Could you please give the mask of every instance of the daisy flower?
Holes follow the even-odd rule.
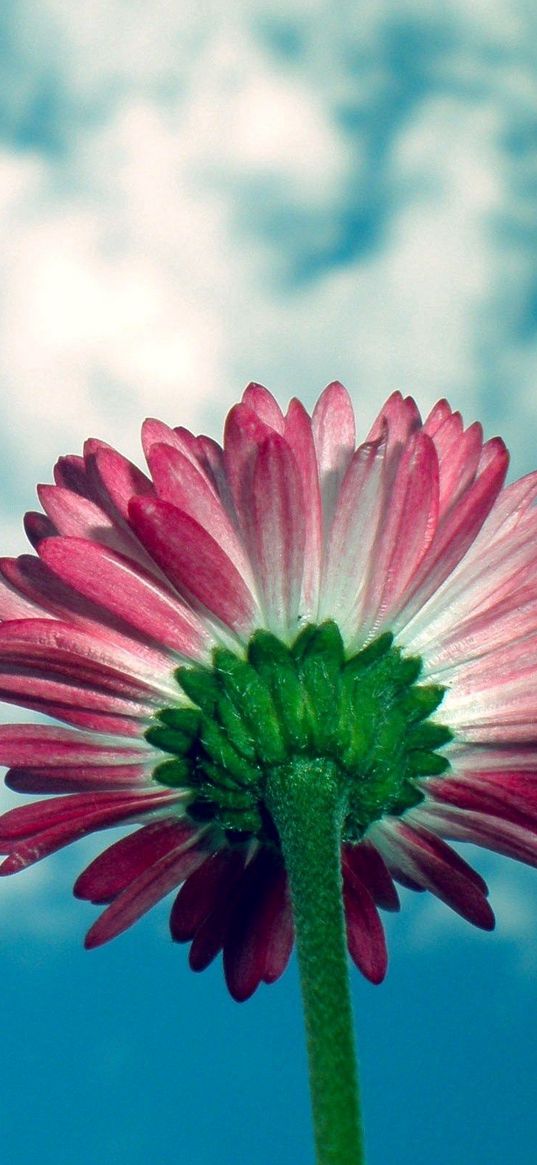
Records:
[[[329,967],[342,919],[350,956],[367,978],[378,984],[386,972],[386,946],[379,910],[398,910],[397,885],[431,891],[475,926],[490,930],[495,923],[483,879],[446,842],[465,840],[532,865],[537,865],[536,725],[537,593],[534,580],[537,473],[504,487],[508,456],[500,438],[485,442],[479,423],[468,427],[443,399],[423,422],[414,401],[394,392],[359,445],[347,390],[335,382],[322,393],[311,416],[295,398],[284,415],[267,389],[251,384],[227,418],[223,443],[149,419],[141,431],[148,475],[102,441],[88,440],[83,455],[60,458],[52,484],[38,488],[42,512],[26,515],[26,531],[36,553],[1,561],[0,698],[46,714],[67,726],[8,724],[0,728],[0,763],[8,766],[7,785],[18,792],[48,795],[4,814],[0,821],[1,874],[12,874],[91,832],[124,824],[136,827],[92,861],[76,881],[75,895],[106,907],[88,932],[86,945],[93,948],[115,937],[172,890],[171,936],[190,945],[190,965],[201,971],[221,952],[229,991],[239,1001],[283,974],[296,933],[302,968],[316,956]],[[310,1046],[315,1043],[314,1002],[306,1007]],[[347,1160],[326,1150],[323,1161]]]

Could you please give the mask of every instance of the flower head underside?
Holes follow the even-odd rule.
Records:
[[[494,925],[484,882],[445,841],[466,840],[537,865],[536,735],[537,589],[535,581],[537,473],[504,487],[508,456],[500,439],[484,442],[480,425],[467,427],[443,400],[423,422],[412,399],[390,396],[365,440],[357,444],[353,409],[347,393],[337,382],[326,388],[310,417],[300,401],[292,401],[285,416],[267,389],[251,384],[228,417],[223,444],[150,420],[142,429],[147,475],[102,441],[88,441],[83,456],[60,458],[53,485],[39,487],[42,512],[27,515],[26,528],[36,554],[1,560],[0,696],[63,723],[0,727],[0,755],[10,788],[47,797],[7,812],[0,821],[1,872],[13,873],[92,831],[125,823],[132,830],[98,856],[76,881],[76,895],[106,906],[86,940],[91,947],[116,936],[163,896],[176,890],[170,923],[173,939],[190,942],[190,965],[200,970],[222,950],[228,986],[238,1000],[281,975],[293,944],[293,920],[278,830],[270,811],[270,785],[297,756],[314,767],[325,758],[342,789],[341,862],[349,951],[366,976],[378,982],[385,973],[386,953],[378,909],[398,909],[397,884],[430,890],[478,927]]]

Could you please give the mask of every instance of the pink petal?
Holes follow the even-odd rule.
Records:
[[[208,481],[213,485],[234,526],[238,525],[230,484],[227,476],[223,449],[211,438],[202,435],[196,439],[196,450],[197,460],[206,473]]]
[[[242,872],[239,868],[240,864],[237,860],[236,869],[229,879],[223,878],[221,888],[212,910],[196,930],[189,953],[189,962],[191,969],[198,972],[203,970],[211,963],[221,950],[225,942],[239,891]],[[243,855],[242,869],[244,869],[245,856]],[[232,878],[231,891],[228,884]]]
[[[0,764],[8,766],[29,766],[59,765],[64,766],[122,764],[136,763],[154,754],[143,739],[137,744],[124,741],[100,741],[91,734],[85,734],[50,725],[5,724],[0,726]]]
[[[142,426],[142,446],[147,460],[153,444],[163,443],[175,448],[191,458],[194,463],[196,459],[192,451],[191,434],[186,430],[175,430],[163,422],[149,417]]]
[[[136,563],[102,546],[79,538],[55,538],[46,540],[40,545],[40,556],[50,569],[79,593],[98,603],[114,616],[120,618],[160,644],[195,659],[206,658],[209,642],[209,637],[202,623],[182,604],[159,585],[154,578],[141,572]]]
[[[373,633],[379,627],[383,619],[387,619],[411,583],[433,540],[437,530],[439,499],[438,464],[434,447],[430,438],[422,432],[417,432],[409,441],[399,462],[394,478],[388,486],[384,515],[372,553],[374,566],[364,600],[362,622]]]
[[[264,441],[258,451],[253,475],[251,509],[248,531],[252,550],[252,558],[260,588],[260,594],[267,626],[274,634],[287,638],[294,635],[298,626],[304,559],[305,536],[304,503],[300,478],[295,460],[283,438],[274,433]]]
[[[426,420],[423,424],[423,429],[429,436],[433,437],[443,424],[452,414],[452,410],[447,400],[443,398],[434,405]]]
[[[519,861],[530,866],[537,867],[537,829],[520,826],[510,821],[501,820],[496,816],[459,810],[455,807],[431,803],[420,806],[419,821],[427,828],[453,840],[466,841]]]
[[[161,651],[140,641],[139,637],[132,635],[132,629],[124,622],[121,631],[118,617],[75,591],[55,574],[39,559],[31,555],[25,555],[15,559],[0,559],[0,571],[9,583],[42,609],[39,616],[41,620],[54,614],[61,622],[73,623],[99,642],[105,639],[109,645],[115,645],[120,652],[123,661],[121,667],[135,673],[143,673],[144,677],[169,675],[172,664],[168,649]]]
[[[45,669],[19,668],[17,675],[0,666],[0,699],[27,707],[34,707],[36,703],[49,706],[53,704],[66,710],[72,709],[123,715],[142,722],[139,732],[143,731],[143,726],[154,708],[158,707],[159,701],[127,699],[121,692],[118,696],[111,691],[90,690],[84,682],[76,682],[73,672],[66,672],[59,680],[52,679]]]
[[[113,516],[120,517],[128,523],[128,505],[133,496],[152,495],[154,492],[152,482],[140,469],[112,448],[102,446],[92,451],[91,464],[92,471],[100,486],[99,493],[103,507]]]
[[[447,776],[441,782],[432,778],[424,784],[427,800],[431,799],[441,804],[452,805],[463,810],[491,816],[496,815],[503,819],[533,830],[537,824],[537,784],[534,773],[523,772],[473,771],[452,778]]]
[[[255,604],[252,594],[236,568],[214,540],[193,518],[166,502],[149,499],[134,499],[130,506],[130,515],[137,535],[173,584],[191,603],[208,611],[237,634],[247,636],[252,629],[255,613]]]
[[[439,511],[441,516],[457,505],[459,499],[474,481],[482,451],[483,441],[483,431],[481,425],[476,422],[464,431],[459,413],[454,413],[437,432],[434,437],[434,442],[438,456],[440,468],[440,486]]]
[[[0,818],[0,835],[3,852],[10,852],[13,841],[29,839],[56,826],[60,826],[70,822],[84,821],[95,815],[110,811],[123,817],[147,813],[163,806],[174,805],[177,800],[177,793],[161,789],[154,789],[147,792],[136,791],[88,793],[60,796],[40,801],[31,802],[7,811]]]
[[[85,538],[104,545],[140,562],[142,566],[151,569],[156,573],[156,569],[127,524],[120,516],[113,505],[102,505],[62,487],[56,486],[39,486],[37,491],[43,508],[55,527],[52,533],[68,536]],[[93,492],[99,492],[96,487]]]
[[[284,417],[281,410],[273,395],[262,385],[255,383],[250,383],[245,390],[242,397],[242,402],[256,414],[260,420],[271,427],[276,432],[283,436],[285,425]]]
[[[224,437],[224,464],[235,511],[242,527],[247,529],[250,516],[252,486],[254,467],[258,448],[274,431],[271,427],[259,419],[256,413],[245,404],[240,404],[233,407],[227,416]]]
[[[283,870],[279,877],[275,882],[272,892],[273,896],[272,903],[274,913],[271,927],[267,924],[267,940],[264,965],[263,980],[267,984],[275,982],[283,973],[287,965],[292,952],[294,941],[294,926],[291,905],[286,876]]]
[[[84,730],[107,735],[116,734],[128,737],[139,738],[141,729],[146,724],[138,719],[125,716],[116,715],[106,712],[68,706],[61,702],[42,698],[34,698],[18,693],[8,694],[4,692],[0,698],[5,701],[34,711],[59,721]]]
[[[327,386],[317,401],[312,418],[312,428],[317,458],[323,505],[324,525],[325,530],[329,529],[338,495],[340,485],[354,451],[356,438],[354,410],[347,390],[338,382],[333,382]]]
[[[59,458],[54,468],[54,483],[71,491],[82,497],[97,500],[92,494],[91,486],[88,480],[87,471],[83,458],[75,455],[70,455]]]
[[[497,651],[525,639],[537,625],[537,597],[525,602],[525,591],[515,591],[508,599],[494,607],[485,610],[457,623],[445,633],[442,642],[437,646],[425,645],[424,655],[428,679],[438,676],[440,682],[452,683],[460,673],[458,669],[463,668],[466,661],[477,660],[487,656],[493,657]]]
[[[15,587],[11,585],[5,580],[1,578],[0,583],[0,620],[5,621],[16,620],[35,617],[43,617],[43,613],[38,604],[24,597]]]
[[[457,662],[455,645],[483,619],[488,620],[487,634],[480,636],[480,655],[493,645],[500,627],[502,611],[512,611],[522,607],[526,602],[537,598],[537,588],[535,584],[535,565],[537,558],[535,539],[537,528],[530,530],[526,522],[521,522],[516,529],[494,539],[490,545],[483,541],[482,531],[465,556],[439,591],[432,596],[423,610],[418,611],[405,631],[405,642],[410,649],[426,657],[428,665],[432,668],[446,655],[448,660]],[[463,654],[468,658],[476,653],[470,650]],[[493,508],[490,518],[494,517],[498,502]]]
[[[297,399],[293,399],[290,403],[285,420],[285,440],[295,459],[302,484],[302,497],[308,501],[304,508],[305,534],[304,563],[304,570],[300,608],[306,618],[317,619],[319,593],[323,531],[322,508],[317,460],[310,417],[303,406]]]
[[[190,848],[199,838],[199,831],[187,823],[176,819],[152,822],[116,842],[92,861],[88,867],[79,875],[73,890],[76,897],[88,900],[96,904],[109,903],[157,862],[171,852],[177,853],[182,849]]]
[[[389,454],[398,447],[405,448],[413,433],[421,427],[421,417],[413,398],[409,397],[404,398],[399,391],[395,391],[390,396],[377,417],[368,435],[367,441],[371,442],[383,439],[385,430],[387,431],[387,445]]]
[[[411,595],[396,621],[402,627],[439,587],[462,559],[485,521],[502,487],[508,464],[508,456],[504,445],[498,438],[484,446],[482,471],[456,507],[447,514],[445,520],[439,527],[436,536],[428,553],[418,569],[416,578],[412,580]]]
[[[319,619],[336,618],[342,632],[348,639],[361,623],[361,606],[372,561],[372,548],[376,537],[383,504],[383,480],[385,445],[381,443],[362,444],[353,455],[342,484],[326,546],[319,612]]]
[[[132,552],[132,540],[117,527],[102,508],[93,502],[65,488],[57,486],[39,486],[38,491],[39,499],[47,515],[52,521],[58,533],[68,536],[81,537],[102,543],[123,553]]]
[[[176,695],[176,687],[171,678],[170,662],[157,653],[141,647],[104,627],[82,626],[62,621],[42,618],[6,622],[0,626],[0,659],[29,663],[41,661],[50,668],[56,663],[72,669],[72,674],[85,674],[97,677],[116,676],[116,687],[122,681],[126,691],[152,694],[160,696]]]
[[[196,520],[217,543],[234,564],[243,577],[249,577],[249,565],[238,536],[215,490],[199,467],[177,449],[165,444],[153,444],[147,456],[158,497],[162,500],[170,503]]]

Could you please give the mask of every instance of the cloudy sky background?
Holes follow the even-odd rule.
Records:
[[[424,413],[440,395],[508,440],[514,476],[534,467],[537,424],[537,15],[529,1],[419,3],[235,0],[234,5],[102,0],[13,0],[0,5],[0,502],[3,553],[22,552],[21,517],[59,453],[78,452],[85,436],[99,436],[139,459],[138,426],[146,414],[219,435],[225,413],[250,378],[264,382],[283,400],[297,393],[310,405],[324,384],[337,377],[348,384],[364,427],[394,387],[414,394]],[[0,886],[3,1022],[0,1115],[6,1160],[91,1165],[105,1157],[138,1165],[160,1159],[203,1165],[309,1161],[312,1157],[296,969],[241,1009],[226,997],[219,966],[197,978],[186,969],[186,952],[168,942],[165,906],[105,950],[85,955],[79,943],[94,914],[69,896],[73,876],[103,844],[98,838]],[[499,924],[494,936],[482,936],[433,901],[405,899],[405,915],[390,922],[391,967],[386,985],[374,990],[354,977],[371,1165],[535,1162],[537,874],[477,853],[479,868],[490,881]]]

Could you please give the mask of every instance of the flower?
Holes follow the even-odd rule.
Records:
[[[0,728],[0,762],[8,766],[7,785],[18,792],[56,795],[9,810],[0,820],[1,873],[10,875],[94,830],[125,824],[138,826],[92,861],[76,882],[75,895],[107,907],[88,932],[86,946],[94,947],[121,933],[168,892],[179,888],[169,917],[173,939],[190,942],[190,966],[201,971],[222,949],[227,986],[238,1001],[283,974],[293,943],[293,920],[279,838],[264,795],[271,772],[304,755],[331,764],[346,792],[342,840],[342,876],[349,952],[368,979],[380,983],[386,968],[386,948],[378,908],[398,910],[397,884],[432,892],[475,925],[489,930],[495,924],[484,881],[444,840],[462,839],[537,866],[537,588],[534,576],[537,472],[505,488],[508,455],[500,438],[484,443],[480,425],[467,427],[442,399],[423,423],[413,399],[392,394],[364,442],[356,447],[354,411],[345,388],[334,382],[322,393],[312,416],[294,399],[285,416],[267,389],[251,384],[228,416],[223,444],[149,419],[142,436],[150,477],[102,441],[87,441],[83,455],[60,458],[53,484],[38,489],[43,512],[27,514],[26,530],[37,554],[1,561],[0,697],[70,725],[5,725]]]

